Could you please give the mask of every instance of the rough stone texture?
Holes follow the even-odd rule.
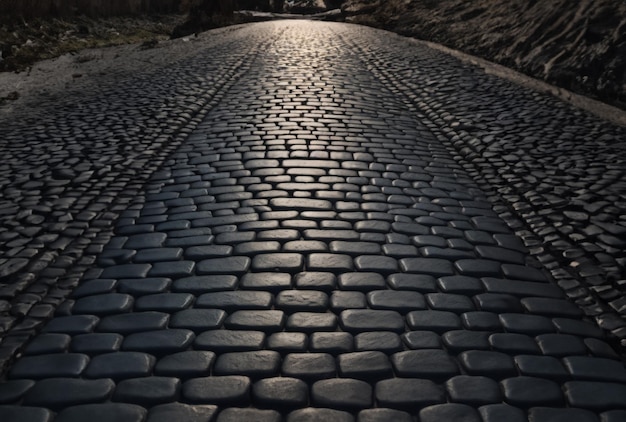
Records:
[[[541,95],[524,90],[405,39],[371,29],[329,23],[277,22],[237,27],[207,42],[206,48],[170,69],[184,80],[171,87],[152,73],[135,75],[133,82],[116,82],[138,96],[119,99],[122,116],[108,106],[120,94],[117,87],[75,94],[89,110],[45,102],[31,113],[50,113],[36,123],[11,122],[7,158],[6,201],[29,204],[27,191],[68,199],[60,186],[31,186],[45,168],[26,159],[45,161],[60,153],[68,171],[80,166],[82,155],[120,165],[94,178],[94,183],[131,183],[140,194],[135,203],[120,208],[115,230],[86,272],[75,279],[74,295],[58,293],[55,282],[38,280],[13,299],[6,313],[12,315],[36,302],[34,290],[44,298],[60,298],[41,335],[28,322],[3,339],[3,360],[15,355],[32,334],[34,338],[7,372],[9,380],[0,384],[0,414],[45,420],[53,410],[62,421],[91,419],[108,410],[130,420],[176,418],[349,421],[418,418],[422,421],[519,419],[520,411],[545,419],[573,413],[615,419],[623,407],[626,372],[609,334],[594,324],[593,315],[617,335],[623,329],[617,312],[591,312],[586,298],[606,291],[569,285],[558,274],[570,267],[536,250],[558,241],[552,234],[583,218],[558,208],[538,208],[529,218],[553,219],[540,243],[512,213],[526,203],[520,197],[505,207],[507,192],[533,176],[540,187],[528,199],[564,189],[614,197],[593,218],[605,221],[602,234],[620,235],[622,145],[616,144],[623,130]],[[148,122],[156,128],[163,119],[181,135],[160,153],[153,150]],[[601,254],[592,251],[582,256],[620,259],[622,252],[614,247]],[[105,139],[114,144],[114,155],[96,155],[100,144],[106,153]],[[592,287],[599,271],[583,265]],[[96,136],[101,126],[123,140]],[[588,173],[584,164],[592,158],[603,164]],[[123,172],[136,164],[144,179]],[[152,155],[161,157],[158,172],[151,171]],[[11,238],[9,223],[4,243],[20,248]],[[74,131],[96,137],[80,143]],[[553,172],[563,183],[536,174]],[[551,143],[563,141],[569,147],[562,151]],[[120,199],[136,191],[121,188]],[[226,74],[226,62],[239,72]],[[55,136],[68,142],[58,149]],[[171,109],[155,112],[171,100]],[[192,104],[191,109],[181,109],[178,102]]]
[[[626,92],[624,88],[624,56],[626,45],[623,29],[625,22],[626,6],[618,0],[582,1],[574,5],[566,0],[539,2],[528,0],[510,0],[496,4],[487,0],[475,1],[470,3],[459,0],[428,1],[374,0],[347,0],[342,7],[348,21],[380,27],[403,34],[439,43],[500,63],[567,89],[595,96],[624,108],[626,104]]]

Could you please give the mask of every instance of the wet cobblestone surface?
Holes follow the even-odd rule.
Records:
[[[239,26],[207,39],[197,53],[166,69],[151,70],[87,89],[3,125],[3,162],[0,166],[0,249],[1,358],[5,377],[0,386],[0,421],[165,420],[374,421],[625,421],[626,373],[618,341],[626,339],[624,292],[626,189],[624,175],[626,131],[549,98],[516,86],[395,35],[356,26],[298,21]]]

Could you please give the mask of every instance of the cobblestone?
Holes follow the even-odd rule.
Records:
[[[161,72],[145,70],[104,85],[87,82],[58,103],[45,102],[24,120],[6,123],[5,165],[0,165],[0,331],[0,364],[7,376],[0,384],[0,419],[10,421],[146,420],[373,421],[580,421],[611,422],[623,419],[626,373],[617,343],[626,336],[622,302],[624,242],[623,130],[538,94],[510,84],[411,41],[370,29],[320,22],[288,21],[236,26],[190,39],[199,49]]]

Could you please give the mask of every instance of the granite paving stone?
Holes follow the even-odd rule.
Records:
[[[25,420],[25,419],[34,422],[51,422],[54,413],[47,409],[39,407],[20,406],[14,405],[0,405],[0,416],[3,421],[12,422],[19,422]]]
[[[367,271],[363,272],[347,272],[338,276],[338,285],[340,289],[344,291],[348,290],[363,291],[365,292],[382,288],[384,288],[386,284],[383,275],[377,272],[372,272]]]
[[[447,404],[440,404],[427,407],[419,411],[419,417],[421,422],[432,422],[446,420],[452,420],[460,422],[482,422],[480,416],[476,410],[468,405],[453,403],[449,403]]]
[[[392,420],[400,422],[409,422],[413,420],[410,413],[397,410],[393,409],[381,408],[375,408],[371,409],[367,409],[363,410],[358,413],[357,422],[380,422]]]
[[[205,275],[203,276],[195,276],[180,278],[176,280],[172,283],[171,290],[174,292],[184,292],[199,295],[210,292],[230,290],[234,290],[238,282],[238,277],[231,275]]]
[[[50,333],[48,334],[42,334],[29,343],[24,351],[24,355],[34,355],[43,354],[58,353],[68,350],[72,338],[66,334],[60,334]]]
[[[335,376],[336,370],[336,366],[334,357],[327,353],[290,353],[283,358],[281,373],[288,377],[299,378],[307,381],[319,379],[331,378]]]
[[[484,422],[493,422],[507,420],[505,421],[518,422],[523,422],[528,420],[525,412],[518,408],[505,404],[492,404],[479,407],[478,410]]]
[[[314,383],[311,388],[311,399],[313,404],[321,407],[325,407],[343,409],[361,409],[370,407],[372,404],[372,389],[371,385],[363,381],[350,379],[330,379],[326,380],[321,380]]]
[[[526,87],[512,83],[422,43],[378,30],[335,22],[278,20],[231,26],[129,53],[143,60],[116,58],[116,71],[74,80],[62,95],[38,96],[32,108],[13,101],[0,121],[5,140],[0,175],[0,365],[0,419],[4,421],[281,421],[546,422],[555,421],[614,422],[624,420],[626,387],[623,279],[625,226],[623,128]]]
[[[150,422],[165,422],[173,420],[184,420],[190,422],[205,422],[212,419],[217,412],[217,406],[213,405],[189,405],[181,403],[165,403],[150,408],[147,421]]]
[[[56,415],[55,421],[68,422],[73,422],[83,420],[88,420],[96,422],[103,422],[113,420],[122,420],[130,422],[141,422],[146,419],[147,410],[140,406],[132,404],[118,403],[103,403],[101,404],[86,404],[70,407],[65,409]]]
[[[161,355],[183,351],[187,349],[190,344],[194,341],[195,336],[192,330],[170,328],[170,329],[133,333],[126,336],[122,344],[122,350],[129,351],[145,352],[154,355]]]
[[[224,409],[220,412],[216,420],[218,422],[234,422],[248,420],[252,421],[252,420],[260,422],[282,422],[282,417],[280,413],[274,410],[245,409],[234,407]]]
[[[448,380],[445,385],[448,395],[453,402],[471,405],[477,405],[496,404],[502,402],[502,394],[498,383],[489,377],[479,376],[475,376],[459,375]]]
[[[436,380],[447,379],[455,375],[459,374],[459,368],[457,362],[443,350],[435,349],[425,349],[421,350],[416,350],[404,351],[396,353],[391,356],[391,360],[396,374],[402,377],[407,377],[422,378]]]
[[[529,410],[529,419],[535,421],[569,421],[573,420],[583,422],[598,422],[599,420],[597,416],[591,411],[583,409],[576,409],[570,408],[560,409],[545,407],[534,407]]]
[[[290,412],[287,416],[286,422],[296,422],[300,421],[313,422],[320,422],[332,420],[339,422],[355,422],[355,419],[353,415],[345,411],[323,408],[317,408],[307,407]]]
[[[349,309],[341,312],[340,317],[340,324],[345,331],[356,333],[366,331],[386,331],[403,332],[405,325],[404,320],[398,312],[386,310]]]
[[[224,327],[228,329],[245,330],[257,330],[269,333],[281,331],[285,325],[286,317],[282,311],[272,310],[241,310],[233,313],[225,320]]]
[[[132,309],[134,302],[134,298],[128,294],[114,293],[106,293],[108,294],[103,294],[84,297],[77,300],[72,307],[72,311],[77,314],[88,314],[101,316],[128,312]]]
[[[88,380],[69,378],[48,378],[39,381],[30,389],[24,397],[23,402],[26,406],[45,407],[53,409],[62,409],[66,407],[83,404],[106,401],[112,394],[116,384],[110,379],[104,379]]]
[[[62,353],[60,354],[48,354],[33,356],[27,356],[23,358],[13,366],[9,373],[9,378],[14,379],[39,379],[61,377],[76,377],[80,376],[88,365],[92,363],[87,355],[78,353]]]
[[[556,380],[565,380],[571,377],[560,360],[551,356],[518,355],[514,357],[516,365],[521,375],[533,377],[538,377]]]
[[[171,278],[161,277],[148,277],[150,278],[136,279],[123,279],[118,281],[117,288],[118,292],[132,295],[135,297],[151,294],[163,293],[171,286],[172,282]]]
[[[191,306],[196,298],[192,295],[187,293],[158,293],[160,294],[145,295],[137,299],[134,304],[134,309],[141,312],[143,311],[174,312],[185,309]]]
[[[181,394],[183,398],[191,403],[196,404],[237,405],[244,406],[249,403],[250,399],[251,382],[249,378],[241,375],[232,375],[230,376],[218,376],[194,378],[184,382],[182,386]]]
[[[252,387],[253,400],[260,406],[264,407],[269,406],[284,409],[306,407],[309,397],[309,387],[305,382],[297,378],[281,377],[271,377],[269,378],[264,378],[254,383]]]
[[[560,386],[557,382],[551,380],[540,378],[523,376],[512,378],[508,378],[501,381],[501,386],[505,400],[508,404],[525,408],[532,406],[559,406],[563,404],[564,400],[564,396]]]
[[[158,360],[154,369],[155,375],[164,376],[177,377],[182,379],[195,378],[209,375],[215,359],[215,353],[210,351],[203,351],[189,350],[167,355]]]
[[[291,288],[292,284],[292,278],[289,272],[283,272],[289,268],[282,268],[276,268],[277,272],[262,272],[248,273],[241,277],[239,285],[242,289],[259,290],[266,290],[276,294],[282,290]],[[262,268],[265,270],[269,270],[274,268]]]
[[[246,352],[238,352],[224,353],[219,356],[216,361],[213,370],[214,375],[244,375],[254,379],[278,375],[281,362],[280,353],[273,351],[248,351]]]
[[[262,331],[240,330],[210,330],[202,333],[195,338],[194,345],[202,350],[207,350],[217,352],[227,352],[240,351],[259,350],[263,347],[265,340],[265,335]]]
[[[319,312],[297,312],[292,314],[288,317],[284,328],[288,331],[299,331],[307,333],[330,331],[334,331],[337,326],[337,317],[335,314],[328,312],[323,313]]]
[[[444,388],[427,379],[409,378],[393,378],[377,382],[375,386],[375,396],[378,403],[384,407],[399,409],[405,409],[412,412],[424,407],[435,404],[445,403],[446,400]]]
[[[29,380],[20,379],[8,381],[0,385],[0,405],[15,403],[19,401],[35,384],[35,380]]]
[[[167,377],[154,376],[122,380],[116,385],[114,394],[111,399],[116,402],[132,403],[147,407],[154,405],[166,403],[175,401],[178,397],[181,384],[179,378]]]
[[[98,355],[92,358],[84,372],[83,376],[89,379],[110,378],[115,380],[149,376],[156,361],[154,356],[144,353],[132,351],[127,352],[117,352]]]
[[[310,335],[309,343],[311,351],[327,353],[335,355],[342,353],[352,352],[354,348],[354,338],[350,333],[342,332],[315,332]]]
[[[246,291],[230,291],[206,293],[198,297],[196,301],[195,306],[199,308],[212,308],[221,309],[228,312],[236,310],[257,309],[270,309],[274,301],[273,295],[268,292]]]
[[[137,312],[125,314],[111,315],[100,320],[96,328],[97,332],[112,333],[127,334],[152,330],[157,330],[165,328],[169,321],[170,315],[162,312],[149,311],[147,312]]]
[[[572,407],[587,408],[597,410],[603,410],[616,408],[623,409],[623,398],[626,391],[626,387],[622,384],[608,382],[586,381],[568,381],[563,386],[563,390],[567,401]]]

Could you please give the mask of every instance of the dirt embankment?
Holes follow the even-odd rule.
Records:
[[[374,26],[437,43],[502,64],[553,84],[626,109],[626,3],[622,0],[554,0],[547,1],[529,0],[395,0],[347,0],[342,7],[347,21]]]
[[[67,53],[75,53],[82,49],[142,42],[153,43],[169,38],[174,27],[184,21],[185,15],[169,14],[161,15],[127,16],[103,18],[91,18],[84,16],[65,18],[0,19],[0,71],[23,71],[38,61],[57,57]]]

